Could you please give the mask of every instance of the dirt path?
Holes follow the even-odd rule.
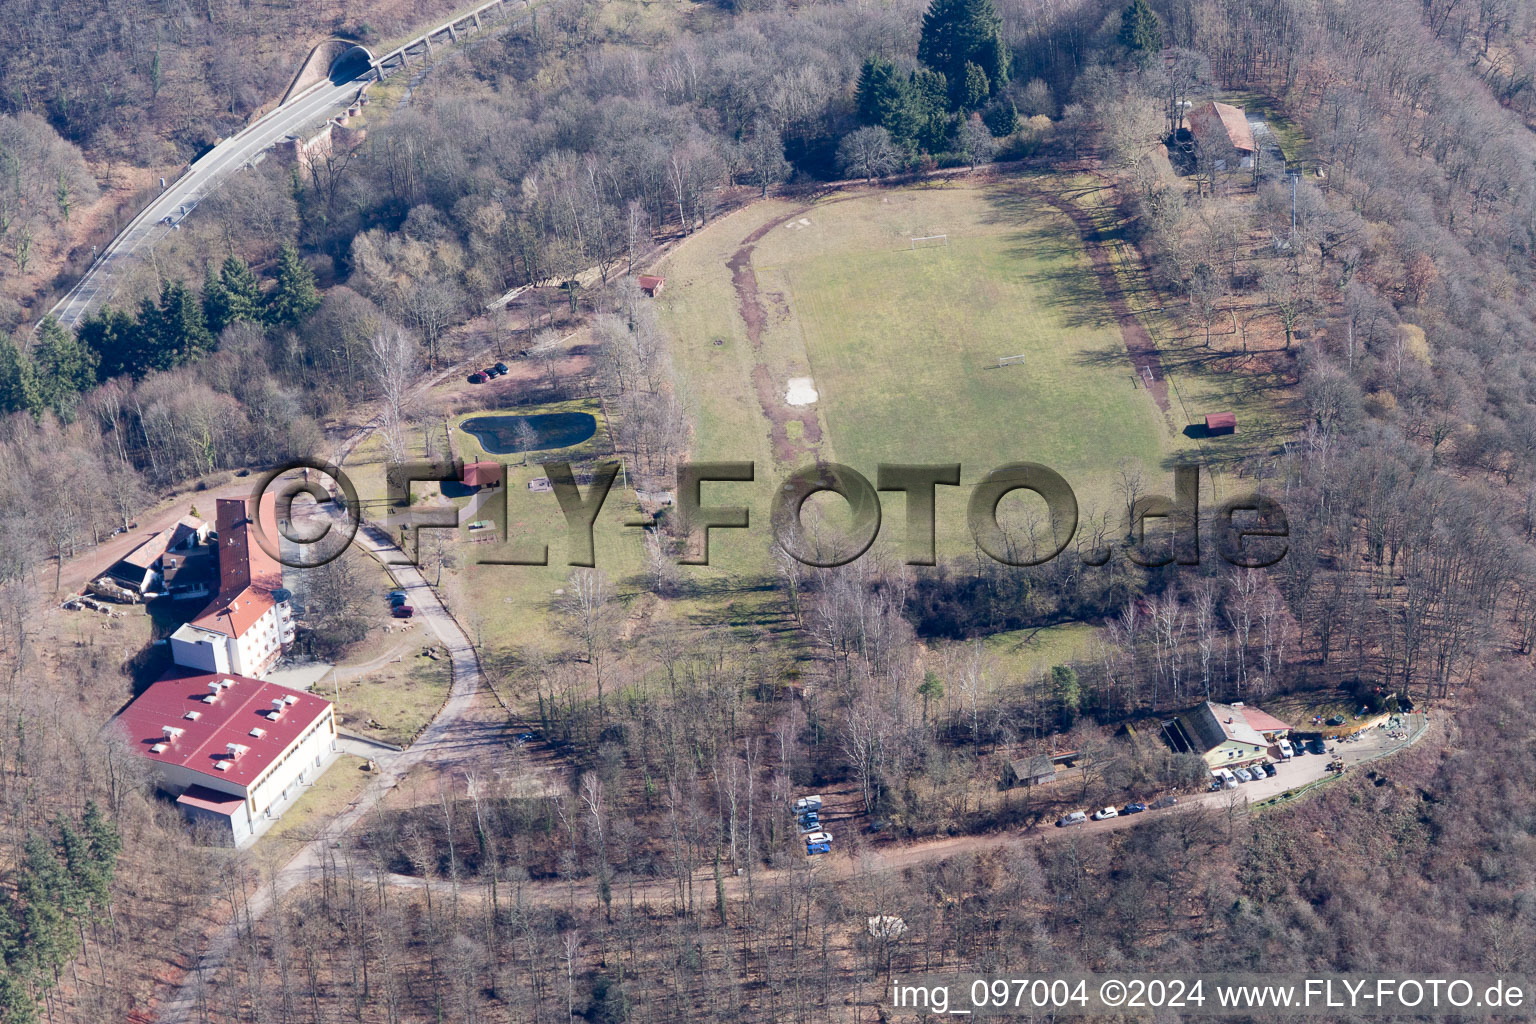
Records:
[[[1223,815],[1235,800],[1241,813],[1282,794],[1313,789],[1334,777],[1326,769],[1327,757],[1312,755],[1285,762],[1277,775],[1230,790],[1181,797],[1178,806],[1063,828],[1049,826],[978,835],[968,835],[872,845],[854,839],[833,853],[812,859],[808,865],[821,875],[844,878],[892,872],[968,853],[976,853],[1028,843],[1058,842],[1140,826],[1170,815],[1188,813],[1200,809]],[[1444,737],[1444,728],[1415,715],[1417,720],[1407,740],[1390,740],[1382,731],[1356,743],[1336,745],[1336,752],[1351,769],[1396,754],[1429,736]],[[581,904],[594,907],[600,900],[594,881],[586,879],[573,884],[567,881],[530,881],[519,889],[521,899],[539,905]],[[382,880],[391,886],[470,895],[490,888],[482,882],[385,873]],[[659,903],[673,898],[679,890],[676,878],[626,879],[619,885],[640,900]],[[753,874],[756,885],[784,882],[807,867],[797,863],[789,867],[760,868]],[[746,886],[744,877],[731,875],[722,880],[728,897],[743,897]],[[714,883],[711,869],[701,869],[693,879],[695,891],[707,891]],[[357,871],[372,877],[376,870],[372,863],[357,857],[352,864]],[[828,829],[836,835],[845,818],[829,819]]]
[[[1077,228],[1090,258],[1094,273],[1120,328],[1122,339],[1139,378],[1146,384],[1158,406],[1172,425],[1171,406],[1168,387],[1157,347],[1146,328],[1131,311],[1127,297],[1114,268],[1112,256],[1103,234],[1090,215],[1061,193],[1032,190],[1033,194],[1069,217]]]
[[[766,364],[758,360],[754,365],[751,376],[763,414],[770,424],[770,441],[776,458],[785,465],[794,465],[801,452],[812,449],[821,439],[820,419],[814,405],[797,409],[788,406],[780,392],[781,385]],[[747,236],[726,264],[730,271],[740,314],[745,324],[754,355],[761,351],[763,337],[768,324],[768,312],[761,301],[756,275],[751,263],[756,244],[773,229],[791,220],[798,219],[813,208],[805,204],[776,219],[761,225]],[[797,420],[803,428],[799,444],[789,437],[788,424]]]

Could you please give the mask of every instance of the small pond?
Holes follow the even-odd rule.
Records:
[[[597,428],[596,417],[584,411],[534,414],[477,416],[463,421],[459,428],[474,437],[488,454],[501,455],[564,448],[579,444],[593,437]]]

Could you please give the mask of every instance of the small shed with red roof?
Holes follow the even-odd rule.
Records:
[[[502,468],[499,463],[492,461],[478,461],[464,464],[461,473],[461,482],[466,486],[477,489],[488,487],[494,487],[500,484],[502,480]]]
[[[640,275],[637,280],[639,287],[647,296],[654,297],[661,294],[666,280],[660,276],[646,275]]]
[[[1235,413],[1231,412],[1206,413],[1205,419],[1206,433],[1211,436],[1234,434],[1236,429],[1236,422]]]

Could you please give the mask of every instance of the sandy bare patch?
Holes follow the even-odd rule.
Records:
[[[815,403],[819,396],[815,388],[812,378],[806,377],[789,378],[785,398],[786,403],[791,406],[802,406]]]

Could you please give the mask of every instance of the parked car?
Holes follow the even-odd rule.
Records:
[[[804,833],[811,833],[821,830],[821,824],[817,815],[810,814],[803,817],[799,821],[800,830]]]
[[[1239,782],[1245,783],[1253,781],[1253,777],[1245,767],[1238,767],[1234,773]]]
[[[1321,755],[1327,753],[1326,743],[1320,737],[1316,737],[1308,741],[1307,746],[1307,750],[1311,753]]]
[[[504,374],[508,372],[508,366],[503,362],[497,362],[494,367],[499,374]]]
[[[829,833],[822,831],[817,831],[804,836],[807,843],[823,843],[830,844],[833,842],[833,838]]]
[[[1141,802],[1132,802],[1124,806],[1120,812],[1123,815],[1129,815],[1144,812],[1147,808],[1146,804]]]
[[[812,856],[830,853],[831,845],[829,842],[815,843],[807,842],[806,847],[807,856]]]
[[[515,735],[514,740],[516,743],[521,744],[532,742],[537,738],[536,733],[526,732]]]
[[[807,811],[819,811],[822,805],[822,797],[818,795],[803,797],[796,800],[793,806],[795,812],[800,813]]]
[[[1057,828],[1084,823],[1088,820],[1086,813],[1081,811],[1074,811],[1055,822]]]
[[[407,599],[406,591],[400,590],[392,590],[387,596],[392,607],[401,605],[405,603]]]
[[[1114,807],[1110,806],[1101,809],[1093,814],[1093,820],[1100,821],[1115,818],[1119,816],[1118,810]]]
[[[407,604],[398,604],[393,607],[391,611],[392,616],[396,618],[410,618],[414,616],[414,611],[413,607]]]
[[[488,367],[480,371],[487,379],[493,378],[499,375],[499,372],[493,367]]]
[[[1163,809],[1175,806],[1178,802],[1178,797],[1169,795],[1158,799],[1150,805],[1152,809]]]
[[[487,379],[483,373],[478,371],[467,376],[467,381],[472,384],[480,384],[485,383]]]
[[[1272,763],[1266,762],[1261,765],[1261,767],[1266,777],[1273,778],[1277,773],[1276,766]]]
[[[1277,744],[1282,759],[1287,760],[1291,759],[1294,755],[1293,747],[1287,739],[1280,739]]]

